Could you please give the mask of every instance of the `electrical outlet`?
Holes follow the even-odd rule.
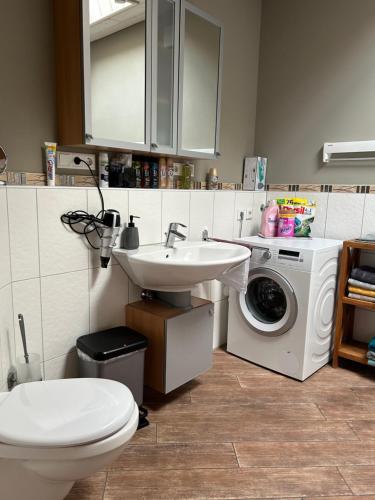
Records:
[[[62,170],[60,169],[65,169],[81,171],[84,170],[89,171],[88,167],[82,161],[78,166],[74,162],[74,157],[78,156],[85,160],[90,159],[91,161],[92,169],[95,170],[95,154],[79,153],[68,152],[58,151],[57,154],[57,169]]]
[[[247,209],[245,212],[245,219],[248,220],[252,220],[253,216],[253,210],[251,209]]]

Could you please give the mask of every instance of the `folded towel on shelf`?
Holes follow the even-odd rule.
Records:
[[[370,341],[368,345],[368,348],[369,352],[375,352],[375,337],[373,337]]]
[[[349,292],[369,297],[374,297],[375,299],[375,291],[367,290],[357,287],[349,286],[348,289]]]
[[[366,301],[369,302],[375,303],[375,297],[370,297],[363,295],[349,292],[348,295],[348,297],[353,299]]]
[[[375,360],[375,351],[369,350],[367,353],[367,357],[368,359],[372,359]]]
[[[368,359],[368,365],[373,366],[375,366],[375,360]]]
[[[357,287],[362,288],[367,290],[371,290],[375,291],[375,285],[374,285],[361,281],[350,278],[348,280],[348,284]]]
[[[351,278],[354,279],[375,285],[375,268],[370,266],[358,266],[360,267],[353,268],[350,275]]]

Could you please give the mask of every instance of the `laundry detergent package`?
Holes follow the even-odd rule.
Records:
[[[316,208],[315,204],[311,204],[301,207],[300,211],[296,213],[295,220],[295,237],[309,237],[311,233],[311,225],[314,221],[315,216]]]
[[[279,237],[289,238],[290,237],[294,237],[295,223],[295,214],[291,214],[290,213],[286,214],[280,214],[278,226],[278,230],[277,235]]]

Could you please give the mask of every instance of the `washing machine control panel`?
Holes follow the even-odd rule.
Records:
[[[311,266],[311,258],[310,253],[299,249],[281,248],[253,247],[252,251],[251,262],[259,264],[265,264],[277,266],[284,266],[290,268],[298,269],[302,271],[307,271]]]

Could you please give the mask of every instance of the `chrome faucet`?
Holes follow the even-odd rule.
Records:
[[[187,226],[181,223],[180,223],[173,222],[169,224],[169,228],[168,233],[166,233],[167,238],[166,240],[165,247],[168,248],[173,248],[175,241],[176,237],[182,241],[186,239],[186,236],[177,230],[179,226],[186,228]]]

